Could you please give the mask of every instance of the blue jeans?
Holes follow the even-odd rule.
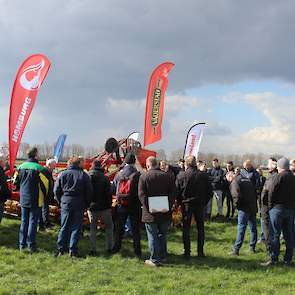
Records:
[[[58,235],[57,247],[60,252],[66,252],[68,249],[68,245],[70,250],[70,251],[76,254],[78,252],[78,248],[77,248],[81,230],[83,225],[83,215],[84,211],[82,210],[71,210],[61,209],[61,228]]]
[[[165,221],[161,222],[145,223],[146,230],[148,239],[148,243],[150,252],[150,260],[155,263],[160,263],[161,259],[165,259],[167,255],[167,241],[166,237],[170,223],[169,221]]]
[[[21,222],[19,234],[19,245],[20,249],[23,249],[27,247],[32,250],[36,250],[36,238],[37,226],[40,214],[40,208],[29,208],[21,207]]]
[[[0,224],[3,217],[4,209],[4,203],[2,202],[0,202]]]
[[[293,209],[277,208],[272,208],[269,213],[270,215],[270,220],[272,225],[273,231],[272,241],[271,246],[271,258],[273,261],[277,261],[280,253],[280,236],[282,231],[285,241],[286,247],[286,251],[284,257],[284,261],[288,262],[292,262],[293,250],[293,238],[294,218],[295,212]]]
[[[234,250],[238,253],[243,243],[247,226],[247,224],[249,224],[250,230],[250,248],[255,249],[257,241],[257,234],[256,219],[256,215],[255,213],[251,214],[249,214],[241,210],[238,210],[238,227],[236,241],[234,245]]]

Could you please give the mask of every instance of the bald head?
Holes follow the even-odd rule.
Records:
[[[243,167],[248,170],[249,168],[250,170],[253,166],[251,160],[247,159],[249,160],[247,160],[243,163]]]
[[[156,168],[158,165],[158,163],[155,157],[151,156],[146,159],[146,164],[147,170],[150,170],[152,168]]]

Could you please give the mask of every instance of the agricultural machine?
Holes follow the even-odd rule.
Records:
[[[137,159],[136,165],[138,169],[144,169],[145,165],[146,159],[151,156],[156,156],[156,152],[142,148],[140,142],[133,139],[127,138],[118,141],[114,138],[109,138],[106,142],[104,151],[97,155],[91,158],[85,159],[84,169],[89,170],[93,161],[96,159],[100,160],[107,176],[108,176],[111,181],[113,180],[116,174],[124,165],[124,159],[127,153],[131,152],[135,154]],[[19,216],[21,211],[19,203],[19,192],[13,190],[13,184],[9,183],[10,187],[12,191],[12,197],[5,204],[5,210],[6,214],[12,215]],[[58,219],[60,215],[60,209],[54,201],[50,205],[50,216],[54,219]],[[67,165],[66,163],[57,163],[57,170],[54,174],[54,177],[57,177],[58,173],[63,170],[66,169]],[[87,215],[85,215],[85,220],[87,223]],[[41,162],[39,163],[44,166],[46,164]]]

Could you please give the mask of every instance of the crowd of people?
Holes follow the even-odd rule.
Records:
[[[69,159],[66,170],[59,173],[57,178],[52,177],[56,164],[55,160],[48,159],[45,168],[38,163],[38,148],[32,148],[28,153],[28,160],[17,168],[12,180],[16,189],[20,191],[21,222],[19,232],[19,250],[33,253],[37,251],[36,238],[37,229],[42,230],[52,227],[49,218],[49,203],[54,199],[60,207],[60,229],[58,234],[56,256],[61,256],[67,253],[72,257],[79,256],[78,245],[83,227],[84,212],[87,212],[90,224],[90,255],[97,256],[98,252],[96,244],[98,220],[103,220],[105,231],[105,251],[110,255],[120,252],[125,231],[125,227],[128,219],[130,226],[133,240],[134,256],[142,258],[141,241],[141,228],[144,223],[147,236],[150,256],[145,262],[146,265],[156,267],[161,265],[167,261],[167,234],[171,223],[172,213],[175,208],[180,208],[182,215],[183,254],[185,259],[191,259],[191,246],[190,229],[194,218],[197,229],[197,256],[204,258],[205,231],[204,222],[212,218],[212,203],[216,198],[217,210],[217,219],[229,221],[237,210],[237,233],[236,240],[229,254],[238,256],[243,243],[248,224],[250,229],[249,251],[255,254],[257,242],[264,243],[270,260],[260,265],[268,267],[277,264],[279,259],[281,238],[285,241],[286,249],[283,261],[286,265],[292,262],[295,231],[294,221],[295,213],[295,160],[290,161],[286,158],[268,160],[268,177],[264,177],[263,170],[254,168],[250,160],[245,161],[242,168],[235,167],[233,162],[228,162],[224,170],[217,159],[212,160],[212,168],[208,169],[206,163],[199,161],[193,156],[180,160],[177,167],[169,165],[164,161],[158,162],[155,157],[146,158],[146,170],[136,168],[136,156],[131,153],[127,154],[121,169],[111,183],[98,159],[93,161],[90,171],[84,171],[84,161],[82,157],[73,156]],[[4,170],[6,159],[0,155],[0,223],[3,216],[4,204],[11,195]],[[257,212],[261,215],[261,236],[259,241],[257,235]],[[227,208],[225,216],[223,214],[225,203]],[[115,204],[112,203],[115,195]]]

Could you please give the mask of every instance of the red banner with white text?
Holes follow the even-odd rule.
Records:
[[[164,100],[165,94],[168,84],[168,75],[172,68],[173,68],[174,64],[170,62],[166,62],[159,65],[153,72],[150,78],[147,95],[146,102],[145,120],[144,137],[144,146],[151,144],[161,139],[162,135],[162,123],[164,108]]]
[[[27,58],[20,67],[17,73],[12,92],[10,105],[9,122],[9,152],[10,170],[13,171],[15,161],[21,140],[24,131],[34,105],[39,89],[43,82],[46,76],[51,64],[46,56],[40,54],[36,54]]]

